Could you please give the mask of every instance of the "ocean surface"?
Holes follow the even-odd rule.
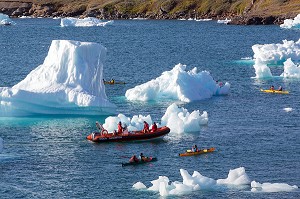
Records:
[[[196,67],[201,71],[207,69],[216,80],[231,83],[231,91],[229,95],[188,103],[179,104],[190,111],[197,110],[209,112],[209,123],[198,132],[177,134],[171,133],[163,139],[154,141],[142,142],[97,144],[89,142],[84,138],[95,129],[95,121],[104,122],[104,116],[84,117],[54,116],[18,118],[0,118],[0,136],[4,141],[4,149],[0,156],[0,198],[160,198],[159,193],[146,191],[134,190],[131,185],[139,181],[150,187],[151,181],[165,175],[172,181],[182,181],[179,170],[183,168],[189,172],[198,171],[203,175],[215,179],[226,178],[230,169],[244,167],[251,181],[277,183],[283,183],[300,186],[300,100],[300,80],[276,78],[259,80],[254,78],[255,74],[252,61],[244,58],[253,57],[252,45],[257,44],[282,43],[284,39],[297,41],[300,35],[300,31],[283,29],[278,26],[235,26],[219,24],[214,21],[205,22],[187,21],[121,20],[105,27],[59,27],[60,20],[48,19],[15,19],[16,26],[0,26],[0,87],[11,87],[25,78],[27,74],[43,62],[52,40],[61,39],[95,42],[102,44],[107,48],[107,56],[104,68],[104,78],[125,81],[126,85],[106,85],[106,93],[109,99],[118,106],[117,112],[130,117],[134,115],[151,115],[152,120],[159,122],[166,110],[174,101],[170,100],[151,102],[130,102],[124,97],[126,90],[160,76],[162,72],[170,70],[178,63],[186,64],[188,69]],[[183,196],[168,196],[170,198],[300,198],[300,191],[271,193],[253,193],[250,186],[240,188],[232,187],[212,191],[196,191]],[[154,163],[132,167],[121,167],[121,163],[128,161],[129,157],[140,152],[157,157],[158,161]],[[203,147],[216,147],[217,151],[207,155],[191,157],[179,157],[178,153],[190,148],[194,144]],[[260,88],[269,88],[271,84],[276,87],[280,85],[290,91],[290,95],[273,95],[260,92]],[[271,68],[273,75],[280,75],[283,71],[282,66],[276,65]],[[292,108],[291,112],[284,111],[284,108]]]

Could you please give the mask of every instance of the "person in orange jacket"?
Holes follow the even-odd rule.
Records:
[[[155,122],[154,122],[152,126],[151,132],[153,133],[154,132],[157,130],[157,126]]]
[[[144,122],[144,127],[143,131],[144,133],[148,133],[149,131],[149,125],[145,120]]]

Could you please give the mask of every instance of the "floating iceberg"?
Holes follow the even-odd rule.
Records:
[[[160,196],[179,195],[183,195],[190,194],[195,191],[200,190],[219,190],[218,187],[224,186],[224,184],[230,185],[231,187],[234,186],[240,187],[242,185],[250,185],[250,181],[245,171],[244,166],[236,169],[230,170],[227,179],[223,179],[215,180],[201,175],[198,171],[194,171],[193,175],[190,175],[185,169],[180,169],[180,173],[183,180],[182,182],[176,181],[170,183],[169,177],[163,176],[159,176],[159,178],[150,182],[153,185],[148,188],[141,182],[138,182],[133,185],[133,188],[138,190],[145,189],[149,191],[153,191],[158,192]],[[275,184],[267,183],[260,184],[252,180],[251,185],[252,189],[250,191],[274,192],[285,191],[293,191],[299,187],[295,186],[291,186],[287,184],[283,183],[273,183]]]
[[[288,60],[284,62],[284,71],[281,75],[282,77],[289,78],[300,78],[300,65],[298,66],[292,62],[293,61],[289,58]]]
[[[113,21],[107,21],[105,22],[96,18],[92,17],[83,18],[83,19],[76,18],[70,17],[66,17],[68,18],[61,18],[61,21],[60,26],[63,27],[71,26],[82,27],[100,26],[105,26],[113,23]]]
[[[285,183],[262,183],[262,184],[258,182],[254,181],[252,181],[251,184],[251,191],[254,192],[290,192],[295,190],[299,188],[295,185],[292,186]]]
[[[176,195],[184,195],[192,193],[193,191],[202,190],[213,190],[217,189],[218,184],[217,181],[211,178],[201,175],[198,171],[194,171],[192,176],[185,170],[180,168],[180,172],[183,182],[175,181],[170,184],[169,182],[170,182],[169,178],[165,176],[161,176],[156,180],[151,181],[152,184],[153,185],[146,190],[159,192],[161,196]],[[233,184],[236,185],[243,185],[245,181],[242,181],[236,180],[241,176],[239,175],[233,175],[230,181],[237,182]],[[136,189],[141,189],[141,187],[147,187],[141,182],[137,182],[133,187]],[[247,183],[250,184],[250,181]],[[238,170],[234,170],[232,171],[236,171]],[[241,182],[241,184],[237,183]]]
[[[252,46],[252,49],[254,53],[254,56],[255,60],[259,60],[260,62],[267,63],[282,63],[288,59],[289,58],[290,58],[294,61],[300,61],[300,38],[299,40],[295,42],[291,40],[292,41],[283,40],[283,44],[266,44],[262,45],[258,44]]]
[[[217,180],[217,184],[221,184],[238,185],[246,185],[250,184],[250,181],[248,176],[245,171],[245,168],[243,167],[239,167],[241,168],[237,168],[233,170],[231,170],[229,171],[228,176],[226,179],[219,179]]]
[[[285,108],[282,109],[286,112],[290,112],[293,111],[293,108],[289,107]]]
[[[26,78],[11,88],[5,87],[0,88],[0,116],[23,116],[39,114],[60,114],[83,115],[107,115],[115,113],[116,106],[108,101],[102,79],[103,64],[106,54],[106,48],[99,44],[95,43],[64,40],[53,40],[50,47],[48,54],[44,61],[44,63],[29,73]]]
[[[256,74],[256,78],[269,78],[273,76],[269,67],[268,64],[284,64],[284,70],[281,76],[284,77],[300,78],[300,72],[299,68],[292,61],[296,62],[300,61],[300,38],[297,42],[291,41],[283,40],[283,44],[269,44],[261,45],[257,44],[252,46],[252,49],[254,53],[254,57],[255,63],[253,66]]]
[[[168,107],[165,114],[161,119],[161,125],[157,122],[156,122],[158,126],[167,126],[170,128],[170,132],[177,133],[200,131],[201,126],[208,124],[208,115],[205,110],[201,115],[199,110],[195,110],[190,114],[187,109],[180,108],[174,103]],[[122,114],[117,115],[119,116],[110,116],[105,119],[103,126],[108,132],[112,132],[117,129],[117,125],[119,121],[126,125],[129,131],[139,130],[143,129],[143,122],[145,121],[149,124],[151,129],[152,119],[150,115],[145,116],[141,115],[135,115],[131,118],[127,117]]]
[[[171,71],[167,71],[163,72],[161,76],[157,78],[143,84],[135,87],[126,91],[125,95],[128,100],[136,100],[145,101],[156,100],[162,98],[166,98],[188,102],[210,98],[214,95],[225,95],[229,93],[230,85],[227,81],[224,85],[220,86],[214,80],[208,71],[203,71],[198,73],[196,67],[189,71],[185,71],[186,69],[186,65],[178,64]]]
[[[232,21],[230,20],[232,19],[227,19],[227,18],[223,20],[218,20],[217,23],[220,23],[227,24]]]
[[[175,132],[179,134],[185,132],[191,132],[200,131],[201,127],[202,126],[207,124],[208,122],[208,113],[205,111],[201,114],[199,110],[194,110],[193,112],[189,113],[187,109],[183,108],[184,107],[180,108],[174,103],[168,107],[165,114],[164,115],[161,119],[161,122],[163,126],[167,126],[170,128],[171,132]]]
[[[293,19],[288,19],[284,20],[284,23],[279,26],[282,28],[290,29],[293,28],[299,29],[300,27],[300,14],[299,14]]]
[[[14,25],[15,23],[10,19],[8,15],[0,13],[0,25]]]
[[[118,114],[118,116],[110,116],[105,119],[105,124],[104,122],[103,126],[108,132],[112,132],[117,129],[117,125],[120,120],[123,126],[126,124],[128,130],[130,131],[134,131],[143,129],[144,121],[146,121],[150,126],[151,129],[152,120],[150,115],[146,116],[140,115],[136,115],[131,118],[127,117],[123,114]],[[158,126],[160,125],[158,124],[157,124]]]

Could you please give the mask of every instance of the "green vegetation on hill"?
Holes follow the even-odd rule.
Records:
[[[90,16],[108,19],[124,19],[134,17],[142,17],[154,19],[163,19],[194,18],[223,18],[228,17],[232,18],[237,17],[267,17],[284,18],[293,17],[300,13],[300,4],[299,0],[0,0],[0,10],[13,16],[19,16],[20,14],[46,17],[49,16],[64,16],[83,17]],[[24,6],[24,2],[28,2],[28,7]],[[19,9],[15,12],[18,2],[19,4]]]

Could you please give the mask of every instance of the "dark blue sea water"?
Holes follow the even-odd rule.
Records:
[[[180,167],[191,173],[195,170],[208,177],[215,179],[226,178],[229,170],[244,166],[250,179],[260,182],[283,183],[300,186],[300,141],[299,137],[300,127],[300,93],[299,80],[294,80],[277,78],[264,80],[254,79],[255,74],[252,64],[240,59],[253,56],[252,45],[257,44],[280,43],[284,39],[298,41],[300,34],[299,30],[284,30],[276,26],[229,26],[212,21],[208,22],[184,21],[153,21],[149,20],[137,21],[115,21],[112,26],[102,27],[59,27],[60,20],[46,19],[18,19],[15,26],[0,26],[0,86],[12,86],[24,79],[29,72],[42,63],[47,54],[51,41],[55,39],[62,39],[97,42],[107,47],[107,58],[104,69],[104,78],[126,81],[126,85],[106,85],[106,92],[110,100],[118,106],[118,113],[122,113],[129,117],[140,114],[145,115],[150,114],[153,120],[159,121],[172,101],[154,102],[128,102],[124,96],[126,90],[157,77],[163,72],[171,69],[178,63],[186,64],[189,69],[196,67],[201,70],[209,70],[215,79],[231,82],[231,93],[227,96],[213,98],[180,105],[191,111],[196,110],[207,111],[209,115],[209,123],[198,132],[179,135],[170,134],[162,140],[147,142],[96,144],[86,141],[85,136],[95,129],[95,121],[104,122],[105,117],[60,117],[0,118],[0,136],[4,141],[4,150],[0,157],[0,198],[159,198],[159,193],[132,190],[132,185],[139,181],[150,187],[150,181],[162,176],[168,176],[171,181],[182,181],[179,171]],[[300,198],[300,191],[275,193],[252,193],[250,186],[242,189],[232,188],[213,191],[196,191],[183,197],[168,197],[176,198]],[[158,157],[158,162],[141,166],[122,168],[120,163],[128,161],[127,157],[140,152]],[[194,144],[203,147],[216,147],[217,152],[203,156],[189,157],[178,157],[178,153],[182,152]],[[281,85],[292,93],[289,95],[270,95],[260,92],[259,88],[267,88],[272,84],[276,86]],[[282,72],[282,66],[273,66],[272,73],[279,76]],[[282,108],[292,107],[292,112],[285,112]]]

